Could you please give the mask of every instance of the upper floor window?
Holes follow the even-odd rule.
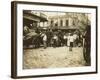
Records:
[[[68,24],[68,20],[66,20],[66,26],[70,25]]]
[[[63,22],[64,21],[60,20],[60,25],[63,26]]]

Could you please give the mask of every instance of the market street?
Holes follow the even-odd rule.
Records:
[[[24,64],[23,68],[26,69],[41,68],[56,68],[60,67],[58,68],[67,67],[77,67],[84,66],[85,62],[83,57],[83,53],[82,49],[84,48],[80,47],[75,47],[74,46],[73,51],[69,51],[69,48],[65,46],[61,47],[55,47],[57,48],[49,47],[45,48],[47,49],[42,48],[34,49],[24,49],[24,61],[23,66]]]

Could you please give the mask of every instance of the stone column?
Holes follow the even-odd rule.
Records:
[[[44,25],[44,23],[42,22],[40,22],[40,27],[43,27]]]
[[[43,22],[43,27],[45,27],[45,22]]]
[[[51,24],[51,20],[48,20],[47,24],[50,28],[51,26],[50,27]]]
[[[60,26],[60,19],[58,19],[58,26]]]
[[[69,19],[69,26],[72,26],[73,25],[73,21],[70,17]]]
[[[66,26],[66,19],[63,19],[63,26]]]
[[[37,20],[36,24],[38,28],[40,25],[40,20]]]
[[[47,21],[44,22],[44,27],[47,27]]]

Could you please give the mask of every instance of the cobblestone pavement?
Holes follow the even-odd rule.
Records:
[[[51,47],[49,47],[45,49],[41,48],[37,49],[24,49],[24,56],[23,61],[24,59],[23,64],[23,68],[26,69],[41,68],[55,68],[62,67],[60,68],[65,67],[75,67],[84,66],[85,62],[83,56],[83,54],[82,47],[77,47],[73,48],[73,51],[69,51],[69,48],[67,47],[59,47],[55,48]]]

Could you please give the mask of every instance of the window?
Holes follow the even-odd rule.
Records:
[[[53,26],[53,22],[54,24],[53,20],[51,20],[50,25]]]
[[[68,26],[68,20],[66,20],[66,26]]]
[[[60,24],[62,27],[63,25],[63,21],[61,19]]]

